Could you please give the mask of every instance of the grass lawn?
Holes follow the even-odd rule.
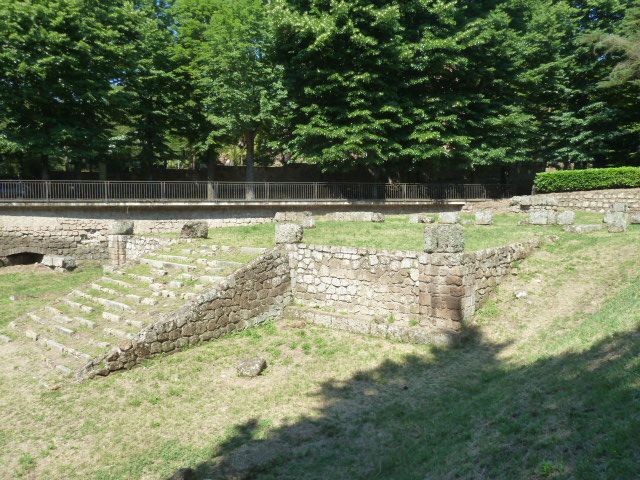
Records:
[[[36,309],[55,299],[62,293],[66,293],[79,286],[97,278],[102,274],[102,269],[97,267],[82,268],[70,273],[61,273],[44,271],[20,273],[5,273],[0,268],[0,328],[4,327],[11,321],[28,312]],[[11,300],[11,296],[15,297],[15,301]]]
[[[315,229],[305,230],[304,242],[310,244],[363,247],[392,250],[404,250],[421,251],[423,247],[423,235],[425,224],[409,224],[407,216],[389,216],[385,223],[318,221]],[[518,222],[526,217],[522,215],[501,214],[495,216],[495,224],[489,227],[472,225],[466,226],[466,250],[472,251],[499,246],[528,239],[535,235],[563,234],[561,227],[517,226]],[[274,243],[275,224],[265,224],[241,227],[217,228],[209,230],[209,238],[211,243],[226,245],[272,247]],[[601,223],[602,215],[580,213],[577,219],[578,223]],[[473,215],[464,215],[464,219],[473,220]]]
[[[64,385],[54,391],[41,387],[24,365],[14,364],[19,341],[0,347],[0,443],[0,478],[95,479],[164,479],[181,467],[194,467],[198,479],[408,479],[633,479],[640,473],[640,282],[640,229],[634,228],[625,234],[565,235],[525,260],[469,325],[469,340],[457,349],[440,349],[404,344],[279,321],[168,356],[154,358],[132,371],[89,382]],[[262,377],[240,380],[233,369],[240,360],[263,355],[270,365]],[[526,299],[514,300],[514,291],[527,290]],[[0,318],[6,314],[7,304],[0,304]]]

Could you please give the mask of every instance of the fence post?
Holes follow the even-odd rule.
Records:
[[[162,181],[161,184],[161,199],[164,200],[166,199],[166,185],[164,181]]]
[[[45,184],[45,199],[48,203],[50,199],[50,193],[51,183],[50,181],[46,181]]]
[[[218,199],[219,197],[219,182],[215,181],[217,182],[214,182],[214,186],[213,195],[214,199]]]
[[[207,198],[208,200],[212,200],[215,198],[214,183],[210,181],[208,181],[207,184]]]
[[[319,190],[318,186],[318,182],[314,182],[314,195],[313,199],[317,201],[318,199],[318,190]]]

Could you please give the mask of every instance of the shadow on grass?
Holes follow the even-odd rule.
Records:
[[[359,372],[347,382],[326,382],[317,391],[325,406],[311,417],[265,432],[260,429],[259,411],[254,419],[236,426],[233,435],[213,453],[211,459],[181,478],[216,479],[450,479],[592,478],[631,479],[640,476],[640,332],[628,332],[601,341],[588,350],[540,359],[524,366],[506,363],[498,357],[505,346],[489,344],[476,334],[462,349],[436,351],[435,360],[411,356],[400,363],[386,362],[371,370]]]

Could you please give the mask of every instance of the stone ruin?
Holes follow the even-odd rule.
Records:
[[[618,202],[613,204],[612,210],[604,215],[603,223],[607,225],[608,231],[611,233],[624,233],[628,228],[629,223],[628,204]]]
[[[424,251],[428,253],[458,253],[464,251],[465,242],[464,241],[464,227],[459,224],[441,224],[437,225],[431,225],[426,227],[424,233]]]
[[[192,221],[184,224],[181,231],[181,238],[199,238],[204,239],[208,238],[209,226],[207,222],[199,221]]]
[[[492,210],[480,210],[475,213],[475,224],[481,226],[488,226],[493,225],[494,219],[494,215]]]
[[[275,223],[292,223],[299,224],[305,229],[311,229],[316,227],[316,223],[314,218],[312,212],[308,211],[284,211],[282,212],[277,212],[274,217]]]

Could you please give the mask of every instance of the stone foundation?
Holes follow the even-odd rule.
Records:
[[[537,239],[524,243],[519,243],[472,253],[439,253],[397,252],[346,247],[333,247],[298,244],[287,245],[291,270],[291,281],[293,298],[305,305],[377,318],[393,317],[406,320],[428,320],[438,325],[450,325],[470,318],[503,278],[510,273],[515,263],[529,255],[540,243]]]

